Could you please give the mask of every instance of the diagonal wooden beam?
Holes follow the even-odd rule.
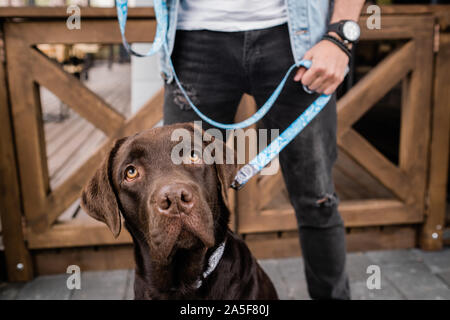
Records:
[[[390,161],[358,133],[354,130],[348,130],[345,134],[338,139],[338,144],[341,148],[344,151],[358,163],[368,171],[373,177],[379,181],[402,200],[407,200],[410,188],[408,178],[404,172]]]
[[[56,95],[66,104],[78,113],[82,117],[109,136],[112,136],[123,124],[125,119],[123,115],[118,112],[102,99],[89,89],[73,76],[67,73],[56,63],[37,50],[30,50],[30,55],[33,60],[32,69],[33,75],[37,82],[51,91]]]
[[[140,131],[153,127],[162,117],[162,108],[164,97],[163,89],[153,97],[131,118],[106,141],[89,159],[64,182],[55,190],[50,193],[44,206],[40,210],[39,219],[28,220],[28,224],[35,232],[42,232],[49,228],[62,212],[68,208],[80,195],[82,189],[96,170],[103,159],[108,153],[112,145],[117,138],[128,136]]]
[[[414,56],[414,45],[413,41],[409,41],[402,48],[391,54],[381,62],[369,73],[345,94],[337,103],[338,116],[338,135],[342,135],[365,113],[408,73],[414,66],[415,61]]]

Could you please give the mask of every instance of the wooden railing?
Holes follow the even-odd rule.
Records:
[[[162,118],[162,92],[156,95],[130,119],[126,119],[103,100],[74,77],[63,71],[60,65],[49,59],[35,48],[39,44],[107,43],[112,44],[121,42],[114,9],[82,9],[81,29],[69,30],[66,26],[67,15],[64,8],[2,8],[2,38],[3,48],[6,52],[5,60],[0,69],[1,81],[7,81],[7,85],[1,85],[2,115],[2,144],[6,149],[2,152],[2,168],[11,178],[1,183],[7,193],[14,193],[4,199],[8,201],[3,218],[8,260],[8,273],[12,280],[29,279],[32,273],[32,267],[27,252],[29,248],[56,246],[62,241],[66,241],[66,245],[81,245],[70,239],[77,237],[83,240],[82,245],[104,243],[101,236],[96,236],[96,232],[85,232],[95,237],[87,237],[82,233],[64,230],[53,237],[48,233],[58,216],[78,198],[81,190],[105,155],[114,139],[151,127]],[[108,137],[107,141],[79,168],[66,180],[54,190],[50,188],[38,85],[44,86],[55,94],[59,99],[100,130]],[[151,42],[154,36],[155,24],[153,9],[130,9],[127,37],[133,42]],[[25,219],[25,227],[23,231],[20,221],[21,211]],[[21,20],[7,18],[21,16]],[[9,230],[15,230],[14,235],[9,235]],[[44,237],[45,243],[38,242]],[[6,160],[3,154],[10,156]],[[26,239],[27,249],[23,244]]]
[[[80,191],[99,164],[114,139],[151,127],[162,118],[163,92],[159,93],[128,120],[101,98],[35,48],[38,43],[102,43],[117,44],[121,42],[114,9],[82,9],[81,30],[68,30],[65,23],[67,16],[65,8],[4,8],[0,15],[1,30],[0,55],[3,59],[0,68],[0,132],[1,136],[0,183],[3,232],[9,279],[18,281],[30,279],[34,273],[29,251],[34,249],[131,243],[130,235],[124,231],[118,239],[113,239],[106,227],[92,220],[87,223],[55,224],[56,219],[79,197]],[[348,227],[422,224],[421,245],[426,248],[437,248],[441,246],[444,215],[446,166],[448,159],[449,95],[449,62],[449,34],[441,34],[441,47],[435,60],[437,22],[447,23],[450,19],[439,10],[440,21],[433,10],[426,10],[421,5],[414,13],[388,8],[382,10],[382,29],[369,31],[365,26],[367,17],[363,16],[361,22],[363,40],[403,39],[404,45],[381,62],[338,101],[338,145],[346,161],[391,192],[394,196],[342,201],[339,208]],[[101,147],[63,183],[54,189],[50,187],[38,85],[44,86],[108,137]],[[292,208],[287,201],[271,200],[285,193],[281,175],[253,179],[236,197],[235,228],[240,233],[249,234],[273,231],[295,230],[297,226]],[[399,165],[394,164],[352,128],[353,124],[400,81],[403,85]],[[130,42],[151,42],[155,31],[155,21],[152,9],[130,9],[127,28],[127,37]],[[251,113],[253,105],[245,98],[239,114]]]

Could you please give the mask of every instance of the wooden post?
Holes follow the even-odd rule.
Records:
[[[33,279],[33,268],[29,252],[25,244],[22,223],[21,204],[18,174],[17,169],[14,142],[12,131],[10,110],[8,101],[6,76],[4,66],[6,62],[5,60],[3,35],[0,29],[0,136],[0,210],[2,225],[2,233],[5,250],[8,277],[9,281],[27,281]]]
[[[449,156],[450,100],[450,33],[441,33],[440,38],[439,49],[436,60],[435,69],[433,100],[432,132],[429,179],[427,188],[428,198],[428,207],[426,211],[426,218],[421,230],[420,243],[421,248],[427,250],[438,250],[442,248],[443,244],[443,230],[445,225],[446,201]]]

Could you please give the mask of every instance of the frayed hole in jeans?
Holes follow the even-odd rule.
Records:
[[[334,194],[326,194],[325,196],[321,198],[316,201],[316,206],[321,207],[319,206],[330,207],[334,205],[337,205],[338,201],[337,196]]]
[[[177,85],[173,92],[174,102],[180,109],[185,111],[191,109],[191,107],[188,102],[186,98],[181,90]],[[188,84],[188,85],[182,83],[182,85],[192,103],[197,104],[198,104],[198,100],[196,91],[192,86]]]

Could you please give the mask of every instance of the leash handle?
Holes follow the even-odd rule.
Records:
[[[152,45],[148,52],[144,54],[139,53],[133,50],[127,40],[126,41],[125,32],[127,19],[128,7],[128,0],[116,0],[116,7],[119,25],[123,44],[125,48],[129,54],[134,55],[138,57],[146,57],[151,56],[155,54],[160,51],[163,46],[166,42],[167,33],[168,29],[168,12],[166,0],[154,0],[154,7],[157,23],[157,27],[155,37]]]

